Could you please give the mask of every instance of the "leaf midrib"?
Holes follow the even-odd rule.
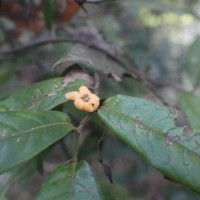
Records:
[[[153,134],[157,134],[166,139],[167,139],[165,135],[155,130],[154,130],[148,126],[146,124],[142,123],[148,131],[147,135],[148,133],[149,135],[150,130]],[[117,113],[122,115],[126,117],[132,119],[130,120],[134,120],[134,118],[132,118],[128,115],[127,115],[124,113],[118,111],[114,109],[107,106],[101,106],[101,108],[108,110],[110,110]],[[175,141],[173,141],[173,143],[179,146],[181,146],[179,147],[187,150],[191,153],[196,157],[199,158],[199,155],[195,152],[190,149],[189,149],[185,146],[184,146],[181,144]],[[176,127],[169,129],[168,132],[172,130],[178,128]],[[135,130],[136,132],[136,129]]]
[[[32,102],[33,103],[37,101],[41,101],[41,100],[46,98],[44,97],[50,93],[56,92],[54,93],[56,93],[65,89],[76,87],[80,85],[81,84],[76,83],[78,84],[76,84],[69,86],[62,86],[58,89],[50,91],[49,92],[37,97],[37,99]],[[27,103],[26,104],[25,103],[21,109],[15,109],[13,110],[21,111],[22,109],[22,108],[30,110],[32,110],[25,107],[30,106],[29,104],[31,103]],[[9,97],[3,101],[0,102],[1,103],[5,103],[5,105],[7,105],[6,101],[12,99],[12,96]],[[39,107],[40,104],[35,104],[37,105],[33,108],[37,107],[35,108]],[[9,111],[11,111],[10,109],[9,107]],[[14,93],[13,95],[15,95]],[[34,108],[33,110],[35,110]],[[66,100],[67,102],[67,99]]]
[[[71,126],[71,130],[74,129],[73,125],[71,123],[65,122],[55,122],[50,124],[44,125],[43,125],[33,128],[27,130],[19,131],[16,132],[15,135],[10,135],[10,137],[6,137],[0,140],[0,142],[4,140],[12,139],[28,133],[31,132],[37,131],[37,130],[45,128],[52,126],[62,125],[66,125]]]

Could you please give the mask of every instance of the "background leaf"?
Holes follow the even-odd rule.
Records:
[[[101,189],[104,196],[104,199],[107,200],[115,200],[119,199],[128,200],[133,200],[135,199],[131,198],[130,197],[127,193],[124,187],[123,187],[115,182],[114,184],[111,184],[106,180],[107,181],[103,180],[106,182],[100,182]]]
[[[182,93],[179,97],[179,99],[180,105],[182,109],[185,113],[189,122],[190,125],[194,132],[200,132],[200,109],[199,105],[200,101],[200,97],[197,96],[191,93]]]
[[[162,172],[165,176],[188,187],[196,192],[200,193],[200,176],[199,171],[200,167],[199,150],[200,139],[199,135],[185,136],[182,128],[176,128],[174,121],[176,116],[176,112],[167,108],[145,100],[121,95],[119,95],[107,99],[99,110],[98,114],[104,123],[122,140],[132,148],[144,157],[146,161]]]
[[[45,23],[47,28],[50,29],[55,18],[56,14],[56,5],[54,0],[45,0],[44,3],[44,17]]]
[[[106,74],[112,74],[113,76],[120,77],[125,71],[119,64],[115,62],[110,59],[104,54],[94,49],[81,45],[74,45],[71,49],[69,53],[63,57],[58,61],[54,64],[54,68],[61,67],[65,69],[73,64],[78,64],[83,67],[86,68],[94,70],[100,71]]]
[[[69,199],[78,200],[82,199],[85,200],[101,200],[102,198],[95,180],[94,175],[91,169],[87,163],[83,161],[82,161],[77,164],[69,164],[65,163],[57,167],[54,172],[50,175],[44,183],[38,195],[37,200],[52,200],[56,199],[63,200]]]
[[[199,53],[200,45],[200,37],[197,37],[191,45],[189,46],[188,51],[188,60],[187,69],[189,73],[192,83],[196,86],[197,85],[199,85],[200,81],[199,82],[200,72],[200,67],[199,69],[200,61]]]
[[[135,1],[131,1],[135,7],[143,7],[150,8],[156,10],[168,12],[179,13],[187,13],[192,14],[196,16],[195,12],[188,6],[181,4],[183,5],[177,5],[170,1],[167,1],[153,0],[151,2],[147,0],[133,0]]]
[[[69,118],[66,114],[54,111],[29,111],[15,112],[9,111],[11,112],[2,112],[0,116],[0,163],[0,173],[1,173],[16,165],[25,161],[33,157],[41,151],[70,132],[73,128]]]
[[[86,81],[80,80],[76,80],[72,82],[69,82],[69,79],[61,78],[54,78],[48,80],[37,83],[30,86],[17,91],[17,92],[12,95],[5,100],[1,102],[0,103],[0,110],[3,111],[7,110],[5,111],[26,110],[24,109],[33,110],[37,109],[44,110],[49,110],[62,103],[66,102],[67,100],[64,95],[68,92],[76,90],[82,85],[86,84]]]

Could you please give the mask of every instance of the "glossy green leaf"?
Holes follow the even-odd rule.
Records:
[[[76,90],[82,85],[86,84],[86,81],[80,80],[76,80],[72,82],[69,82],[69,79],[61,78],[52,78],[54,79],[47,80],[34,84],[31,86],[22,89],[16,92],[5,100],[0,102],[0,111],[5,111],[26,110],[34,110],[38,109],[43,110],[48,110],[53,108],[62,103],[66,102],[67,100],[64,95],[68,92]]]
[[[69,164],[65,163],[57,167],[53,173],[49,176],[42,186],[42,187],[38,195],[37,200],[53,200],[57,199],[62,200],[81,200],[79,199],[86,200],[102,200],[101,194],[100,193],[92,171],[90,167],[86,162],[82,161],[77,164]]]
[[[70,132],[73,128],[69,118],[66,114],[54,111],[23,111],[19,112],[11,111],[5,112],[0,113],[0,173],[1,173],[16,165],[21,163],[33,157],[44,149],[52,144]]]
[[[180,183],[199,193],[200,193],[200,175],[199,171],[200,167],[200,135],[196,134],[189,136],[184,135],[183,128],[177,128],[174,123],[176,116],[176,112],[165,107],[143,99],[130,97],[121,95],[118,95],[105,100],[102,107],[98,110],[98,114],[102,120],[114,133],[117,136],[133,149],[139,153],[146,161],[163,173],[163,174],[176,182]]]
[[[179,97],[179,99],[180,105],[182,109],[185,113],[189,122],[190,125],[194,132],[200,132],[200,107],[199,105],[200,101],[200,97],[197,96],[191,93],[182,93]]]
[[[125,72],[123,68],[120,65],[109,58],[104,54],[94,49],[81,45],[76,45],[74,46],[73,46],[70,52],[55,63],[53,68],[56,68],[61,67],[63,70],[67,68],[71,65],[74,64],[78,64],[83,67],[86,68],[91,69],[95,71],[100,71],[106,74],[112,74],[115,78],[120,78],[123,73]]]

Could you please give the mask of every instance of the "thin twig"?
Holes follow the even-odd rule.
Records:
[[[157,98],[161,101],[162,104],[167,105],[169,104],[160,96],[156,90],[156,87],[149,80],[132,68],[129,65],[121,56],[117,55],[114,54],[101,47],[96,44],[92,43],[75,38],[50,38],[40,41],[36,41],[22,47],[16,48],[10,51],[4,52],[0,52],[0,59],[5,59],[5,57],[13,55],[15,56],[20,53],[26,51],[27,51],[33,48],[38,47],[45,45],[56,43],[77,43],[85,45],[98,51],[104,54],[109,58],[122,66],[131,77],[143,83],[155,96]]]
[[[85,45],[89,47],[97,50],[106,55],[107,57],[121,65],[122,67],[126,69],[129,74],[130,70],[129,66],[123,59],[119,58],[119,56],[113,54],[101,47],[95,44],[90,43],[87,41],[71,38],[48,38],[48,39],[37,41],[30,43],[27,45],[13,49],[9,51],[4,51],[0,52],[0,59],[4,60],[6,57],[11,56],[15,56],[21,53],[37,47],[39,47],[50,44],[59,43],[77,43]],[[133,69],[131,73],[134,78],[137,78],[138,75],[137,74]]]
[[[145,82],[144,85],[146,85],[148,88],[155,96],[162,104],[168,107],[170,107],[170,104],[169,106],[168,102],[165,101],[161,95],[157,92],[155,87],[148,82]]]
[[[104,141],[104,136],[103,138],[104,132],[102,132],[102,136],[101,137],[98,141],[98,145],[97,146],[99,154],[98,156],[98,160],[101,165],[103,170],[104,170],[104,172],[109,180],[112,185],[113,183],[112,176],[112,172],[110,167],[109,165],[104,163],[104,161],[103,157],[102,152]]]
[[[83,129],[90,119],[92,115],[92,113],[88,113],[83,119],[80,123],[78,127],[76,128],[75,133],[75,146],[73,155],[72,160],[73,163],[77,163],[78,159],[79,145],[80,141],[80,137],[82,129]]]
[[[72,162],[77,163],[78,159],[79,144],[80,140],[80,132],[78,131],[76,132],[75,133],[75,146],[73,155],[72,160]]]
[[[13,49],[9,51],[0,52],[0,59],[5,59],[6,56],[10,56],[13,55],[15,56],[20,53],[30,50],[30,49],[46,45],[50,44],[59,43],[77,43],[85,45],[91,48],[93,48],[103,53],[108,57],[114,61],[118,63],[122,66],[127,70],[129,71],[130,70],[128,65],[127,64],[124,60],[120,59],[115,55],[114,55],[108,51],[102,48],[97,45],[87,42],[89,41],[78,40],[80,39],[66,38],[51,38],[43,40],[33,42],[27,45],[17,48]],[[136,75],[135,76],[136,78]]]
[[[96,94],[98,94],[99,87],[100,83],[100,78],[98,74],[96,72],[94,75],[93,81],[94,80],[93,88],[93,92]]]
[[[83,119],[80,123],[76,130],[78,131],[76,132],[81,132],[81,130],[85,127],[92,116],[93,113],[88,113]]]
[[[15,48],[9,51],[4,51],[0,52],[0,59],[4,60],[5,59],[7,58],[5,57],[11,56],[15,56],[21,53],[37,47],[39,47],[50,44],[66,42],[64,43],[80,43],[82,42],[74,39],[60,38],[47,38],[49,39],[35,41],[31,43],[30,43],[27,45],[25,45],[21,47]]]
[[[156,87],[167,87],[165,86],[170,87],[171,87],[175,89],[176,91],[181,92],[186,92],[186,90],[180,86],[179,85],[175,85],[171,82],[162,82],[156,81],[147,77],[148,78],[148,82],[152,83],[152,85],[154,85]]]
[[[98,4],[110,2],[115,1],[117,0],[76,0],[77,3],[81,5],[84,3],[85,5],[85,3],[90,4]]]
[[[115,1],[117,0],[85,0],[85,3],[92,4],[96,4],[105,3]]]

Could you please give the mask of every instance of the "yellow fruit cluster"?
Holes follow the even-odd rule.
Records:
[[[65,97],[70,100],[73,100],[74,102],[75,107],[80,110],[83,110],[87,112],[92,112],[96,111],[99,106],[99,102],[100,100],[98,96],[92,93],[91,92],[86,86],[82,86],[79,88],[79,92],[77,91],[73,91],[65,94]]]

